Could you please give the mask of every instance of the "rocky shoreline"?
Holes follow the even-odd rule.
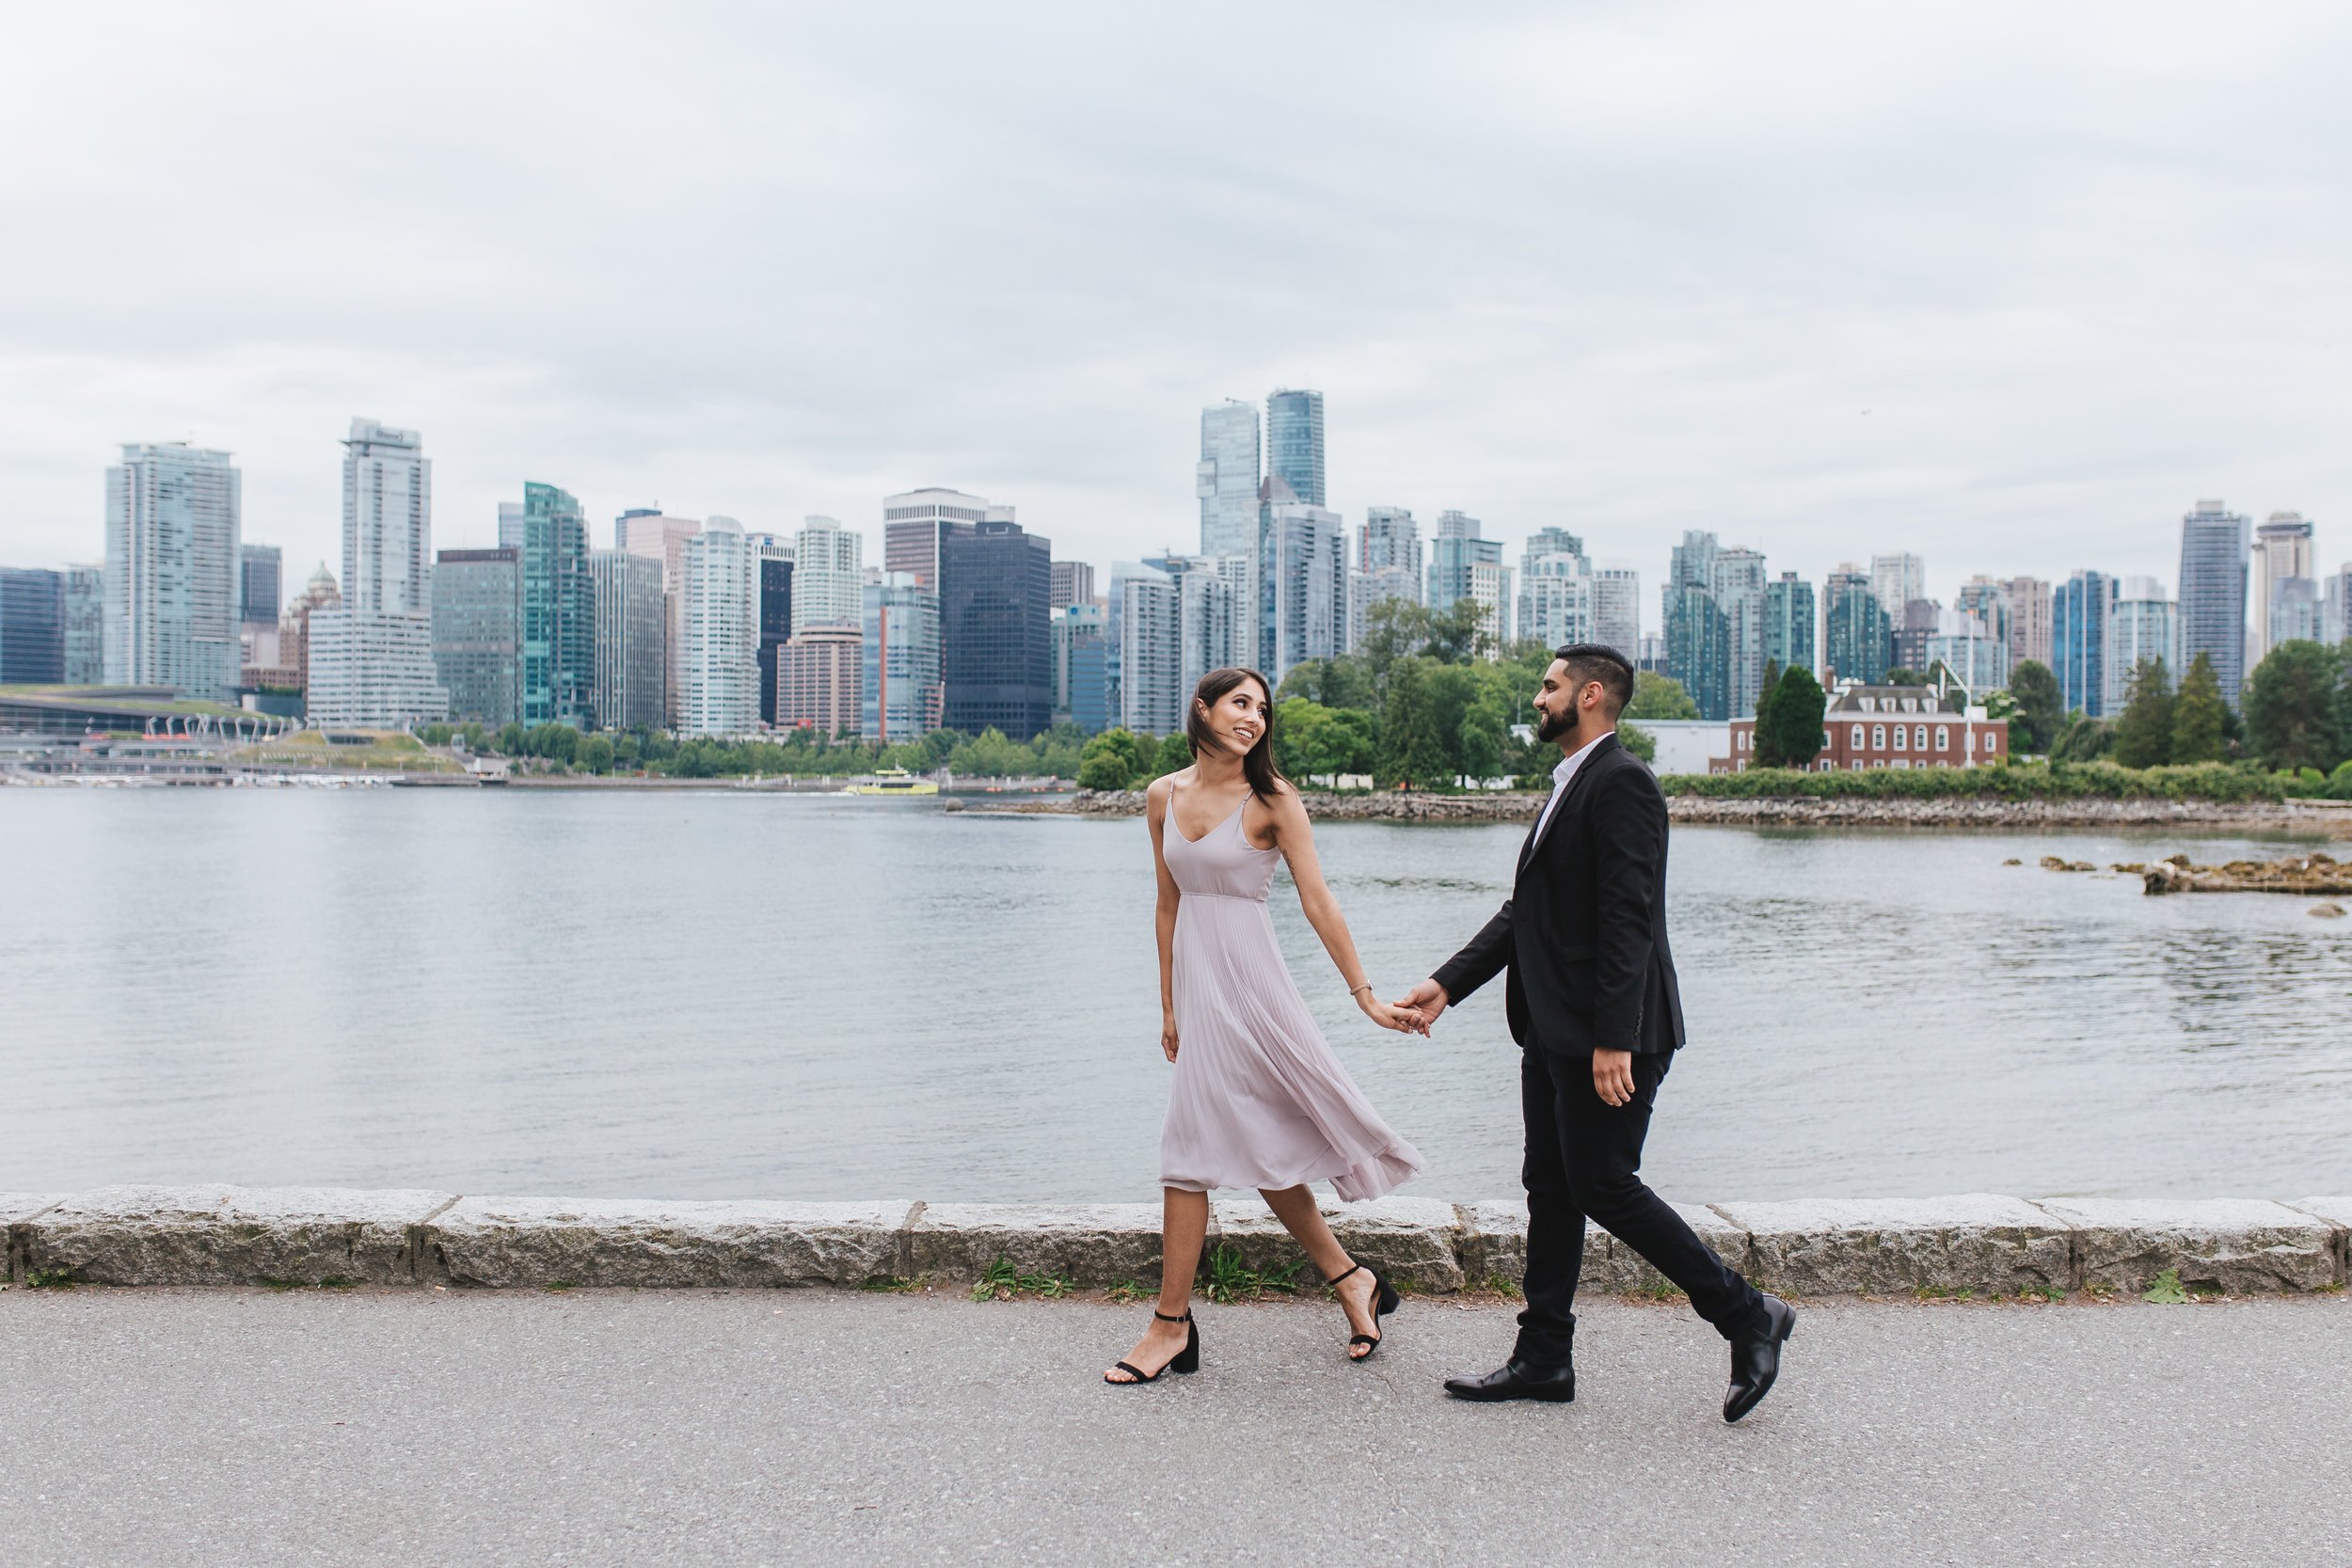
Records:
[[[1668,797],[1672,820],[1680,823],[1752,826],[2038,829],[2194,828],[2255,833],[2288,832],[2325,838],[2352,838],[2352,810],[2332,803],[2185,801],[2152,800],[2008,800],[1988,799],[1875,800],[1849,798],[1721,798],[1676,795]],[[1316,820],[1478,823],[1534,821],[1544,802],[1543,795],[1515,792],[1460,796],[1390,792],[1339,795],[1310,792],[1303,799]],[[1141,791],[1081,791],[1071,797],[995,808],[1031,814],[1130,816],[1142,813],[1145,797]]]

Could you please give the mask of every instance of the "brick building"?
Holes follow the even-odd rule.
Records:
[[[1822,720],[1829,744],[1804,770],[1845,771],[1877,768],[1977,767],[2005,762],[2009,753],[2008,721],[1988,719],[1982,706],[1957,708],[1957,697],[1946,698],[1931,688],[1844,685],[1832,694]],[[1730,726],[1731,755],[1710,759],[1711,773],[1745,771],[1754,759],[1756,720],[1734,720]]]

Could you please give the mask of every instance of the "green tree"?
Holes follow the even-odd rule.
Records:
[[[992,726],[980,735],[954,747],[950,752],[948,766],[956,772],[983,777],[1008,777],[1026,772],[1036,758],[1028,747],[1011,742],[1002,732]]]
[[[2052,760],[2079,763],[2096,761],[2107,754],[2113,745],[2114,732],[2106,721],[2077,714],[2054,742],[2048,753]]]
[[[1137,736],[1121,727],[1102,732],[1089,739],[1082,750],[1077,778],[1080,788],[1115,791],[1128,789],[1141,768],[1141,753]]]
[[[1929,676],[1924,673],[1908,667],[1897,666],[1886,671],[1881,684],[1901,687],[1924,687],[1929,685]]]
[[[611,771],[614,761],[616,749],[612,739],[603,735],[593,735],[581,740],[577,751],[576,759],[578,766],[595,774],[605,774]]]
[[[1616,729],[1620,744],[1645,763],[1654,764],[1656,757],[1656,740],[1650,734],[1634,724],[1621,721]]]
[[[1377,702],[1376,683],[1370,664],[1359,657],[1310,660],[1295,667],[1281,684],[1279,698],[1302,698],[1327,709],[1354,708],[1370,710]]]
[[[1153,777],[1165,776],[1191,766],[1195,759],[1185,732],[1180,730],[1162,738],[1158,745],[1153,767]]]
[[[1823,721],[1827,697],[1814,676],[1803,666],[1791,664],[1759,704],[1755,732],[1756,766],[1808,768],[1829,741]]]
[[[2224,757],[2228,715],[2217,674],[2207,655],[2200,652],[2184,676],[2174,700],[2169,761],[2176,765],[2218,761]]]
[[[2338,652],[2316,641],[2296,640],[2280,643],[2263,658],[2249,677],[2243,702],[2247,738],[2251,748],[2270,768],[2331,768],[2344,757],[2345,744],[2339,728],[2337,702],[2342,673]]]
[[[496,750],[500,754],[511,757],[523,755],[525,731],[518,722],[510,721],[500,730],[496,743]]]
[[[1452,772],[1430,689],[1433,672],[1440,668],[1434,659],[1416,655],[1397,659],[1389,671],[1375,771],[1380,781],[1440,787],[1450,783]]]
[[[1622,716],[1638,720],[1661,721],[1695,720],[1701,717],[1697,705],[1677,679],[1655,672],[1644,671],[1636,673],[1634,696]]]
[[[2163,765],[2170,760],[2174,701],[2166,666],[2161,659],[2144,659],[2134,670],[2123,712],[2115,725],[2114,760],[2125,767],[2146,768]]]
[[[2048,753],[2065,719],[2065,707],[2057,677],[2048,666],[2035,659],[2022,660],[2011,670],[2008,691],[2016,707],[2010,723],[2013,754]]]

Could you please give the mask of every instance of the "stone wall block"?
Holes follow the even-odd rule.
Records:
[[[1609,1291],[1655,1293],[1671,1288],[1667,1280],[1633,1249],[1597,1226],[1588,1226],[1586,1277],[1601,1281],[1600,1288]],[[1726,1218],[1717,1208],[1679,1203],[1669,1204],[1705,1243],[1734,1271],[1744,1275],[1753,1273],[1749,1238],[1745,1227]],[[1607,1241],[1606,1256],[1596,1275],[1591,1237],[1597,1235]]]
[[[2065,1198],[2038,1200],[2036,1206],[2074,1228],[2079,1285],[2125,1292],[2144,1291],[2158,1273],[2174,1268],[2184,1289],[2238,1295],[2312,1291],[2336,1282],[2343,1262],[2336,1227],[2329,1221],[2277,1203],[2247,1199],[2192,1201]]]
[[[0,1281],[22,1283],[25,1276],[24,1254],[30,1243],[30,1220],[71,1196],[60,1192],[48,1194],[0,1192]]]
[[[1931,1291],[1999,1296],[2033,1290],[2072,1289],[2073,1260],[2068,1224],[2020,1199],[1984,1194],[1918,1199],[1836,1199],[1720,1205],[1721,1212],[1751,1234],[1751,1275],[1769,1286],[1805,1295]]]
[[[118,1285],[407,1284],[417,1277],[410,1228],[454,1200],[454,1195],[425,1190],[254,1189],[230,1186],[175,1187],[125,1185],[96,1189],[69,1197],[10,1231],[24,1231],[24,1265],[27,1273],[58,1274],[79,1282]]]
[[[960,1282],[977,1279],[1000,1256],[1022,1274],[1055,1275],[1089,1289],[1132,1281],[1155,1291],[1160,1279],[1162,1207],[1156,1204],[1038,1205],[928,1204],[909,1229],[912,1275]]]
[[[1392,1196],[1357,1205],[1325,1200],[1320,1210],[1352,1257],[1379,1268],[1392,1282],[1424,1291],[1449,1292],[1460,1290],[1466,1279],[1459,1251],[1463,1229],[1454,1205],[1434,1199]],[[1232,1246],[1248,1267],[1264,1274],[1304,1263],[1295,1276],[1304,1288],[1317,1284],[1317,1271],[1260,1199],[1213,1201],[1211,1247]]]
[[[676,1201],[484,1196],[464,1198],[424,1227],[423,1275],[455,1284],[492,1287],[601,1286],[711,1288],[855,1285],[902,1273],[900,1232],[914,1206],[910,1202],[787,1203],[755,1201]]]
[[[2334,1227],[2337,1253],[2337,1285],[2352,1285],[2352,1196],[2304,1198],[2289,1206]]]

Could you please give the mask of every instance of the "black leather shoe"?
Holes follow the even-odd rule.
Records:
[[[1443,1386],[1454,1398],[1481,1402],[1525,1400],[1567,1402],[1574,1399],[1575,1376],[1572,1368],[1538,1369],[1514,1358],[1501,1369],[1482,1376],[1448,1378]]]
[[[1733,1338],[1730,1349],[1731,1371],[1723,1412],[1725,1422],[1737,1422],[1761,1402],[1778,1377],[1781,1348],[1793,1330],[1797,1315],[1794,1308],[1776,1297],[1767,1294],[1761,1299],[1768,1319],[1763,1331]]]

